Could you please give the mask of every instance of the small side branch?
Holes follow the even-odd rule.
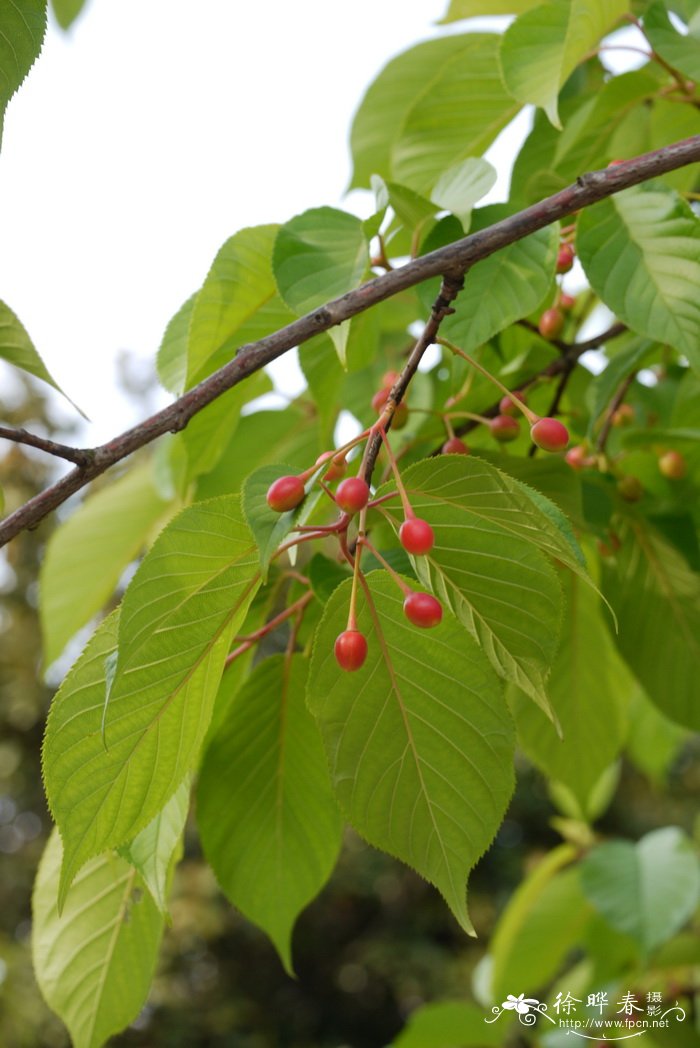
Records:
[[[16,429],[0,426],[0,438],[16,443],[35,448],[53,456],[61,458],[81,467],[87,466],[92,460],[94,456],[94,450],[77,448],[53,441],[30,433],[22,428]]]

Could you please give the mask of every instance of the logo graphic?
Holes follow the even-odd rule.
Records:
[[[669,1028],[674,1021],[683,1022],[686,1018],[686,1011],[677,1003],[664,1009],[662,994],[652,990],[641,997],[628,990],[615,1004],[609,1001],[607,992],[600,991],[588,994],[585,1004],[570,993],[558,993],[552,1005],[552,1015],[547,1004],[522,993],[517,996],[508,993],[506,1000],[492,1008],[492,1018],[485,1019],[485,1023],[495,1023],[504,1013],[515,1012],[521,1025],[532,1027],[541,1018],[575,1036],[592,1041],[621,1041],[642,1036],[649,1031]]]

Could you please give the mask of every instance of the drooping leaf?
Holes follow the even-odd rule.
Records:
[[[555,267],[559,239],[557,226],[550,226],[509,246],[474,265],[466,275],[464,288],[455,303],[456,312],[441,325],[441,334],[467,352],[472,352],[506,327],[537,309],[550,289]],[[495,205],[478,210],[473,216],[472,233],[507,216],[508,210],[504,205]],[[421,285],[419,292],[424,305],[428,306],[438,292],[437,282],[431,281]]]
[[[51,4],[58,23],[64,29],[68,29],[85,7],[88,0],[51,0]]]
[[[47,383],[64,396],[65,395],[47,369],[35,348],[27,332],[17,317],[4,302],[0,302],[0,358],[5,360],[14,366]],[[2,45],[1,16],[0,18],[0,50]],[[0,122],[2,116],[0,110]]]
[[[205,753],[199,777],[197,813],[203,848],[228,899],[272,938],[287,971],[291,973],[291,934],[297,915],[313,899],[328,878],[339,852],[342,824],[329,779],[327,762],[316,726],[304,703],[308,661],[297,655],[290,661],[279,655],[261,661],[237,697],[225,722]]]
[[[169,510],[169,505],[155,491],[151,464],[145,464],[132,469],[115,482],[91,495],[52,535],[48,543],[40,574],[40,610],[45,665],[50,665],[61,653],[71,637],[101,609],[114,591],[124,570],[136,557],[153,531]]]
[[[644,14],[644,32],[655,52],[677,70],[693,80],[700,80],[700,33],[691,31],[686,35],[679,33],[670,21],[665,5],[657,0],[647,8]]]
[[[481,645],[500,676],[517,684],[552,716],[545,682],[557,645],[561,612],[561,590],[555,572],[543,553],[563,559],[578,573],[583,572],[570,536],[558,526],[555,506],[480,459],[470,456],[444,456],[419,463],[401,474],[414,512],[429,522],[435,531],[435,545],[428,555],[413,559],[418,578],[445,601]],[[401,510],[393,501],[385,504],[384,510],[397,528],[402,518]],[[538,497],[551,513],[539,509],[532,497]]]
[[[469,1002],[456,1000],[432,1002],[421,1006],[411,1014],[406,1026],[392,1043],[392,1048],[441,1048],[454,1048],[458,1045],[462,1048],[497,1048],[503,1043],[504,1025],[498,1028],[484,1024],[484,1011]]]
[[[233,358],[239,346],[285,326],[294,317],[280,300],[272,270],[272,250],[279,227],[274,224],[242,229],[227,240],[218,252],[202,287],[196,296],[191,316],[187,352],[187,389]]]
[[[643,522],[635,520],[618,532],[622,543],[614,565],[604,571],[604,591],[618,616],[619,630],[616,640],[622,654],[649,697],[665,716],[694,730],[700,730],[700,576],[692,571],[680,553],[656,531]]]
[[[76,880],[60,916],[57,907],[58,886],[62,859],[61,839],[55,829],[48,842],[39,867],[33,894],[32,951],[37,982],[46,1001],[68,1027],[75,1048],[100,1048],[108,1039],[135,1019],[144,1003],[154,971],[163,927],[163,919],[134,869],[112,852],[93,858],[84,868]]]
[[[673,190],[658,182],[632,188],[585,210],[578,222],[577,251],[591,286],[611,310],[635,332],[652,340],[673,346],[686,355],[695,369],[700,371],[700,300],[696,292],[700,279],[700,221]]]
[[[372,173],[403,184],[426,195],[445,170],[459,161],[482,154],[520,108],[504,90],[498,71],[497,55],[500,36],[473,33],[427,41],[410,49],[388,63],[366,92],[353,122],[351,143],[354,165],[352,187],[368,187]]]
[[[350,674],[340,670],[332,652],[336,637],[346,628],[351,581],[341,584],[330,599],[316,635],[308,686],[308,704],[318,721],[331,767],[331,777],[342,809],[358,832],[374,845],[403,860],[439,888],[463,929],[472,930],[466,907],[466,880],[469,870],[490,843],[502,818],[512,787],[512,727],[498,681],[482,652],[447,610],[439,627],[423,631],[411,625],[402,613],[402,596],[385,572],[372,572],[367,579],[372,606],[361,596],[357,627],[370,639],[367,660],[360,670]]]
[[[563,619],[561,640],[547,683],[547,691],[561,727],[561,738],[538,709],[523,696],[515,699],[513,709],[520,743],[528,757],[549,777],[565,784],[573,793],[586,813],[590,793],[603,771],[618,756],[624,742],[627,702],[635,682],[617,650],[603,619],[599,599],[593,590],[568,571],[563,576],[566,612]]]
[[[275,240],[273,255],[274,276],[282,299],[298,315],[305,314],[359,285],[368,271],[369,261],[368,241],[361,220],[346,212],[328,206],[309,210],[293,218],[280,229]],[[333,340],[341,363],[345,364],[345,349],[349,327],[347,323],[328,331]]]
[[[556,974],[566,953],[579,938],[583,927],[591,917],[592,911],[581,891],[577,869],[566,869],[576,857],[576,850],[571,844],[561,844],[549,852],[522,881],[510,899],[497,924],[489,950],[491,959],[490,992],[492,1000],[500,1001],[516,987],[527,986],[529,992],[534,993]]]
[[[190,792],[190,783],[187,777],[158,814],[130,843],[120,850],[120,854],[138,872],[160,912],[166,916],[168,888],[174,862],[182,851],[181,840],[189,806]]]
[[[4,116],[9,101],[22,83],[41,50],[46,30],[47,19],[46,10],[46,0],[13,0],[0,6],[0,143],[2,139]]]
[[[542,107],[553,124],[559,128],[558,101],[559,91],[572,72],[588,53],[628,10],[628,0],[552,0],[524,12],[504,33],[500,54],[501,66],[505,84],[513,97],[523,104],[532,104]]]
[[[88,858],[110,847],[117,847],[129,841],[150,822],[176,790],[195,761],[207,729],[230,638],[241,623],[259,583],[256,549],[235,497],[222,497],[184,509],[163,531],[140,566],[126,592],[120,613],[107,618],[61,686],[51,709],[44,746],[43,761],[47,796],[65,846],[62,897],[76,872]],[[105,705],[106,657],[118,646],[118,661],[108,699]]]
[[[678,931],[694,912],[700,898],[700,865],[694,846],[682,830],[672,825],[651,832],[636,843],[621,840],[605,842],[590,852],[583,861],[581,868],[581,883],[587,898],[613,928],[634,938],[645,956]]]

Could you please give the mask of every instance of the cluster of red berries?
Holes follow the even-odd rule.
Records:
[[[512,398],[516,398],[523,404],[527,403],[524,393],[516,392],[510,396],[504,396],[499,405],[499,413],[487,422],[492,436],[500,443],[506,443],[517,439],[520,433],[520,424],[514,416],[517,409]],[[569,443],[569,434],[567,428],[557,419],[547,417],[534,419],[530,431],[530,438],[537,447],[550,452],[562,451]]]

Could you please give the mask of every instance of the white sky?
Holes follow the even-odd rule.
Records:
[[[81,438],[86,445],[100,443],[137,419],[133,407],[114,393],[114,359],[124,348],[152,361],[168,319],[203,280],[218,248],[237,229],[258,223],[285,220],[309,207],[327,204],[366,210],[358,200],[342,201],[350,173],[348,134],[352,116],[368,84],[391,56],[437,32],[434,23],[445,11],[448,0],[354,0],[350,7],[323,0],[271,0],[257,5],[220,0],[94,0],[67,36],[51,23],[43,53],[7,110],[0,162],[0,297],[17,313],[56,380],[94,421]],[[489,155],[501,170],[494,197],[503,197],[513,150],[512,130],[507,147]]]

